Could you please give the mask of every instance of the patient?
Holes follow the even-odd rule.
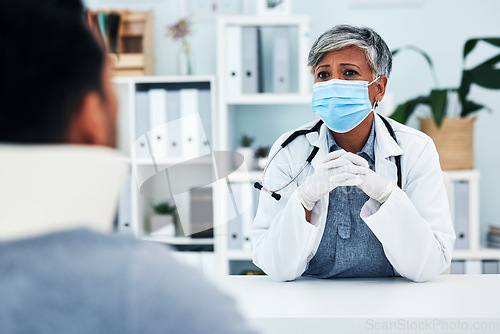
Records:
[[[107,234],[111,231],[120,187],[128,168],[115,150],[117,103],[110,80],[111,70],[103,52],[85,24],[80,0],[17,0],[0,2],[1,53],[0,108],[0,333],[246,333],[250,332],[232,300],[220,293],[194,271],[175,262],[167,250],[162,247]]]

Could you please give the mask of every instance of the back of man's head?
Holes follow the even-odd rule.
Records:
[[[80,0],[16,0],[14,1],[2,1],[0,5],[0,32],[2,30],[0,60],[0,142],[33,143],[63,143],[68,141],[71,123],[88,93],[95,92],[102,96],[102,73],[105,61],[105,54],[85,23],[84,11]]]

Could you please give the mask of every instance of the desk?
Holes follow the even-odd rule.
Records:
[[[252,326],[264,333],[286,334],[291,333],[413,333],[500,333],[500,275],[442,275],[425,283],[415,283],[403,278],[357,279],[313,279],[303,278],[290,282],[276,282],[266,276],[229,276],[218,279],[217,284],[235,299],[241,311]]]

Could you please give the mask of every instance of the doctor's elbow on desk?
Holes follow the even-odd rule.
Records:
[[[403,270],[399,272],[402,276],[407,278],[411,280],[416,283],[423,283],[428,281],[438,276],[449,268],[451,263],[451,252],[443,251],[442,256],[442,261],[438,263],[431,264],[436,261],[431,258],[435,255],[430,255],[429,253],[427,259],[420,269],[416,272],[412,270],[406,273]]]
[[[259,259],[259,257],[254,250],[253,263],[262,270],[264,271],[264,273],[274,280],[281,282],[292,281],[296,279],[297,277],[301,276],[301,272],[297,274],[297,270],[293,268],[288,264],[285,266],[275,261],[280,261],[280,259],[272,258],[267,258],[263,264]]]

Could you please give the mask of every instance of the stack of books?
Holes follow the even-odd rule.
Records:
[[[488,247],[496,248],[500,248],[500,227],[498,226],[490,226],[487,235],[487,243]]]

